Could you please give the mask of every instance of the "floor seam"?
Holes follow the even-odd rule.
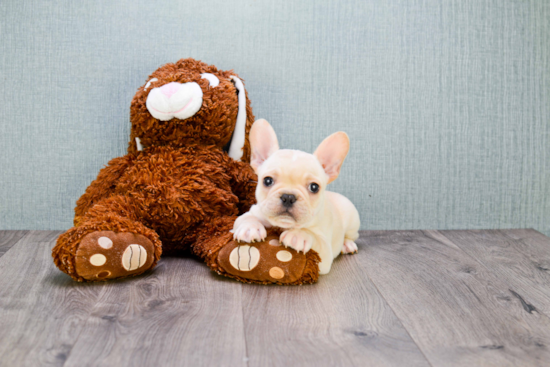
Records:
[[[245,351],[245,362],[247,367],[249,367],[249,362],[250,358],[249,357],[247,341],[245,325],[244,307],[243,292],[243,284],[240,284],[241,298],[241,315],[242,323],[243,335]]]
[[[373,285],[384,301],[388,306],[407,334],[417,347],[420,352],[424,357],[427,362],[430,366],[434,367],[434,366],[422,349],[420,346],[412,336],[409,331],[405,326],[403,322],[399,317],[392,306],[391,305],[388,301],[375,282],[370,276],[368,272],[364,272],[366,273],[366,275]],[[365,242],[369,242],[366,239],[365,237]]]
[[[29,230],[24,230],[25,232],[16,242],[11,245],[9,249],[7,249],[4,253],[0,254],[0,259],[7,253],[12,249],[20,242],[27,237],[31,235],[33,231]]]

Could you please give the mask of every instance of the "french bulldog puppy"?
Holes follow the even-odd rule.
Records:
[[[285,229],[280,236],[280,240],[284,245],[305,253],[313,248],[321,257],[319,265],[320,274],[328,274],[334,259],[341,253],[354,253],[359,251],[354,241],[359,237],[360,218],[355,206],[344,196],[326,190],[327,185],[338,177],[341,166],[349,150],[349,139],[346,133],[338,132],[327,137],[312,154],[296,150],[280,149],[275,132],[269,123],[264,119],[255,121],[250,131],[251,157],[251,165],[258,177],[258,184],[255,192],[257,203],[246,213],[237,218],[232,231],[235,240],[250,243],[264,240],[266,236],[266,229],[273,226]]]

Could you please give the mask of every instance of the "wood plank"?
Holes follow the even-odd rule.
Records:
[[[542,233],[532,228],[525,228],[521,229],[502,229],[498,231],[505,233],[506,235],[519,241],[515,246],[519,249],[529,250],[529,255],[534,255],[538,256],[543,255],[547,259],[549,258],[550,244],[550,238]]]
[[[0,233],[0,257],[6,253],[10,248],[26,234],[30,231],[22,230],[2,230]]]
[[[522,290],[516,290],[518,297],[510,293],[510,287],[495,274],[462,251],[459,247],[437,232],[405,231],[366,231],[358,241],[365,250],[366,256],[359,258],[363,267],[417,344],[433,366],[541,366],[550,364],[550,318],[526,306],[521,300]]]
[[[533,262],[537,269],[546,273],[550,273],[550,238],[539,232],[533,229],[514,229],[512,230],[501,230],[505,235],[514,240],[511,244],[526,257]]]
[[[68,359],[64,366],[82,366],[84,360],[86,365],[126,366],[208,366],[225,365],[230,366],[243,365],[246,354],[242,316],[241,284],[215,275],[201,261],[185,258],[163,258],[150,274],[140,277],[102,284],[102,293]]]
[[[469,255],[483,264],[509,285],[512,295],[521,294],[523,302],[550,316],[550,238],[549,238],[533,230],[465,230],[461,231],[440,231],[443,235],[457,245]]]
[[[359,248],[359,254],[342,256],[336,260],[330,274],[321,277],[317,284],[299,287],[288,287],[243,285],[243,307],[249,366],[430,366],[427,361],[400,322],[365,273],[365,269],[361,267],[369,253],[363,247]]]
[[[547,365],[550,360],[550,319],[544,315],[545,278],[550,258],[548,238],[533,230],[508,230],[504,231],[454,231],[441,233],[436,231],[364,232],[361,238],[359,255],[338,258],[330,275],[322,277],[317,285],[300,287],[277,287],[245,285],[214,275],[201,262],[191,259],[165,258],[156,270],[140,277],[109,283],[76,283],[54,267],[50,253],[59,232],[29,231],[0,260],[0,365],[224,365],[366,365],[379,366],[500,365]]]
[[[100,288],[96,286],[77,283],[54,267],[51,255],[51,250],[57,237],[62,232],[44,231],[31,231],[0,258],[0,347],[1,365],[8,366],[62,365],[80,333],[83,322],[87,319],[90,307],[94,304]]]

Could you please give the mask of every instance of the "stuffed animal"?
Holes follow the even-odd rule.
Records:
[[[55,265],[77,281],[100,281],[139,275],[154,267],[163,253],[167,255],[193,254],[204,260],[209,267],[220,274],[250,283],[302,284],[315,282],[318,277],[318,256],[313,250],[305,254],[280,246],[277,230],[270,230],[265,241],[251,244],[236,243],[230,231],[237,216],[247,211],[255,200],[256,176],[250,166],[250,148],[248,136],[254,117],[242,80],[232,71],[223,71],[194,59],[186,59],[164,65],[154,72],[133,98],[130,111],[131,131],[128,154],[110,161],[77,202],[73,227],[59,237],[52,253]]]

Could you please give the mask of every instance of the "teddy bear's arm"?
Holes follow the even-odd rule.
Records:
[[[257,177],[252,168],[248,163],[232,160],[231,164],[228,166],[230,175],[232,178],[231,183],[232,191],[239,199],[238,208],[240,214],[247,212],[255,202],[255,192],[257,181]]]
[[[100,200],[111,195],[114,191],[117,183],[119,179],[126,170],[133,162],[132,155],[128,155],[116,158],[109,161],[108,165],[101,169],[96,179],[88,187],[85,192],[77,201],[75,211],[75,217],[74,221],[75,225],[78,225],[80,218],[96,203]]]

